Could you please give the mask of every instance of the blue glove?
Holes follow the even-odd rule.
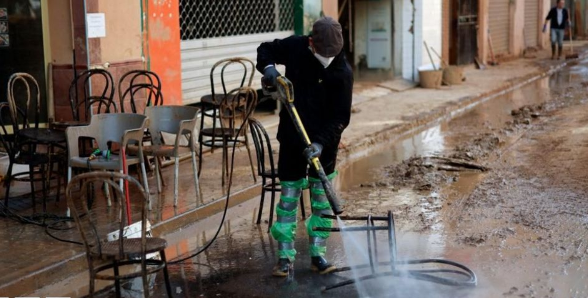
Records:
[[[547,24],[545,24],[544,23],[542,32],[545,33],[547,28]]]
[[[307,147],[304,151],[303,153],[306,158],[310,160],[316,157],[320,157],[323,149],[323,145],[317,143],[313,143]]]
[[[277,71],[275,66],[271,66],[264,69],[264,75],[263,79],[268,86],[272,86],[273,87],[277,85],[276,79],[280,76],[282,75]]]

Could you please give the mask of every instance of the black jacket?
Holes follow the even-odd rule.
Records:
[[[349,123],[351,110],[353,81],[352,71],[343,51],[334,58],[330,65],[326,68],[315,58],[309,47],[309,38],[305,36],[293,36],[280,40],[276,39],[272,42],[263,43],[258,47],[257,68],[262,74],[265,67],[272,64],[286,65],[286,77],[294,84],[295,105],[312,142],[318,142],[326,148],[336,149],[340,141],[342,133]],[[301,145],[302,143],[286,110],[284,108],[280,114],[280,122],[278,130],[278,140],[283,144]]]
[[[549,12],[546,18],[546,21],[551,20],[550,24],[550,28],[553,29],[564,29],[567,27],[569,18],[568,10],[565,8],[562,9],[562,16],[563,14],[562,23],[558,25],[557,18],[557,7],[553,7]]]

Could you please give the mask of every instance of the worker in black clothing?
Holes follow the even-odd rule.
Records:
[[[543,32],[545,32],[547,27],[547,22],[550,21],[551,44],[552,50],[552,59],[556,59],[556,43],[559,50],[557,58],[561,58],[563,50],[563,42],[566,26],[571,26],[568,10],[564,7],[565,5],[565,0],[558,0],[556,6],[551,9],[548,14],[545,21],[543,28]]]
[[[311,36],[293,36],[280,40],[262,43],[258,48],[257,69],[264,74],[265,82],[276,87],[276,78],[281,75],[276,69],[275,64],[285,65],[287,78],[293,83],[296,108],[313,144],[307,147],[300,138],[286,110],[281,111],[277,137],[280,143],[278,169],[281,186],[280,202],[276,208],[277,220],[271,228],[272,235],[278,242],[278,251],[279,259],[272,275],[282,277],[287,276],[295,258],[296,252],[294,245],[297,224],[296,220],[298,203],[303,189],[310,186],[312,214],[306,221],[311,259],[311,269],[322,274],[331,273],[336,268],[324,258],[327,250],[326,243],[329,233],[313,231],[313,227],[331,227],[332,220],[321,218],[321,214],[333,214],[321,182],[313,168],[308,171],[307,159],[318,156],[330,180],[336,176],[335,168],[338,146],[343,132],[350,122],[353,81],[352,71],[343,51],[343,41],[341,25],[332,18],[326,17],[315,21]]]

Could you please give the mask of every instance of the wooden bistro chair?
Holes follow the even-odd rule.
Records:
[[[268,232],[271,227],[273,222],[274,209],[275,205],[275,193],[281,191],[278,173],[278,168],[275,163],[270,137],[260,121],[254,118],[249,119],[250,130],[255,149],[256,150],[258,174],[262,179],[262,190],[260,200],[260,204],[257,219],[257,224],[261,224],[261,218],[263,211],[264,201],[266,192],[271,192],[270,210]],[[304,193],[300,199],[300,203],[302,218],[306,219],[304,203]]]
[[[254,109],[257,104],[257,91],[250,87],[242,87],[231,91],[221,102],[218,110],[220,122],[220,127],[212,128],[205,128],[200,131],[200,136],[213,137],[218,140],[222,140],[222,147],[223,151],[222,158],[222,186],[224,187],[229,174],[229,148],[233,148],[233,144],[237,143],[245,146],[248,153],[252,175],[255,183],[257,181],[248,138],[248,119],[253,113]],[[201,165],[203,161],[202,156],[202,145],[200,142],[200,147]]]
[[[161,82],[159,76],[153,72],[145,70],[132,70],[123,75],[120,79],[118,85],[118,91],[120,103],[120,110],[122,113],[129,112],[143,114],[146,107],[163,105],[163,95],[161,89]]]
[[[219,141],[223,140],[216,135],[206,135],[201,133],[207,129],[206,132],[217,130],[219,125],[220,115],[219,110],[221,103],[229,97],[232,89],[246,87],[251,87],[255,72],[255,64],[249,59],[241,57],[235,57],[221,60],[215,63],[211,69],[210,74],[211,93],[203,96],[199,104],[201,108],[200,133],[198,137],[199,149],[199,155],[201,159],[199,174],[202,166],[202,154],[203,146],[210,147],[212,153],[216,147],[223,147],[222,142],[219,146]],[[205,128],[205,123],[208,119],[211,123],[208,128]]]
[[[116,297],[121,297],[121,281],[135,278],[142,277],[144,296],[149,297],[149,288],[148,275],[162,271],[166,288],[167,298],[172,296],[165,250],[167,243],[165,239],[147,236],[147,207],[149,195],[139,182],[131,176],[115,172],[108,172],[100,171],[83,173],[72,178],[67,187],[66,192],[67,203],[75,222],[85,248],[89,273],[89,298],[94,297],[95,285],[95,280],[107,280],[115,282]],[[108,208],[92,206],[84,195],[93,183],[105,183],[112,187],[117,200],[116,208]],[[123,191],[118,188],[114,180],[127,181],[133,194],[133,212],[125,205]],[[137,238],[126,236],[126,231],[131,224],[140,226],[140,232]],[[74,191],[81,184],[81,191],[74,198]],[[129,269],[122,272],[121,268]],[[141,270],[136,270],[138,264]]]

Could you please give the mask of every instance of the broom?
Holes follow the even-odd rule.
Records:
[[[571,53],[566,55],[565,58],[566,60],[571,59],[575,59],[579,58],[579,54],[575,53],[574,54],[573,43],[572,31],[571,26],[569,27],[570,41]]]

